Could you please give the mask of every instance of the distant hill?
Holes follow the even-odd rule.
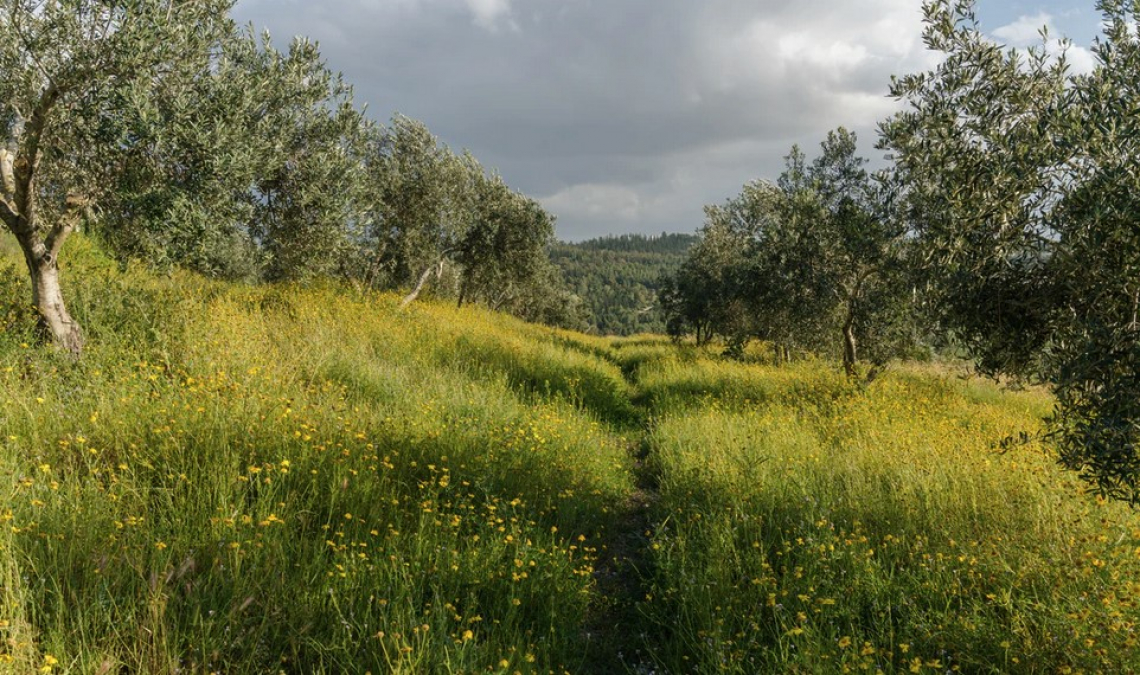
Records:
[[[652,236],[628,234],[617,236],[610,236],[573,243],[559,242],[551,248],[551,259],[564,273],[568,288],[582,299],[591,331],[600,334],[625,335],[646,332],[664,332],[664,324],[656,305],[656,294],[662,275],[673,272],[682,263],[689,248],[698,238],[693,234],[664,234]]]

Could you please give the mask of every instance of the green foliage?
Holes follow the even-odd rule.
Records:
[[[5,259],[0,265],[0,296],[6,300],[0,306],[0,342],[5,350],[12,351],[18,346],[36,342],[36,310],[24,300],[29,294],[26,280],[14,263]]]
[[[580,297],[569,290],[559,268],[547,259],[545,252],[542,258],[536,258],[527,264],[533,268],[524,283],[513,283],[508,294],[500,295],[502,302],[498,308],[515,316],[530,322],[577,330],[585,328],[588,324],[588,311]]]
[[[93,206],[113,191],[119,165],[116,151],[122,149],[112,128],[122,100],[133,92],[149,92],[161,81],[198,56],[231,26],[227,16],[231,1],[176,2],[172,0],[142,0],[123,5],[92,0],[16,0],[6,5],[0,24],[0,139],[0,219],[22,249],[29,275],[31,298],[46,334],[59,347],[77,356],[84,346],[83,330],[67,309],[59,282],[58,265],[64,243],[84,218],[90,220]]]
[[[231,26],[227,16],[231,0],[207,0],[200,2],[149,0],[120,5],[94,0],[63,0],[55,3],[38,0],[14,0],[8,3],[0,22],[0,68],[6,75],[0,83],[0,128],[6,148],[16,150],[29,172],[37,174],[42,221],[35,226],[48,230],[64,208],[66,195],[80,192],[93,198],[109,193],[108,172],[116,168],[107,156],[107,123],[128,91],[146,90],[162,77],[142,77],[167,71],[176,64],[192,60]]]
[[[676,273],[664,279],[659,290],[659,301],[665,315],[667,332],[676,337],[693,331],[699,344],[705,343],[717,334],[741,342],[752,332],[746,307],[747,300],[742,286],[744,271],[749,261],[748,249],[756,232],[756,223],[748,217],[755,211],[750,207],[769,193],[763,183],[748,184],[739,198],[728,202],[722,207],[706,207],[706,221],[699,238]]]
[[[609,251],[623,253],[644,253],[681,256],[686,253],[696,239],[693,235],[676,233],[663,233],[659,235],[626,234],[616,235],[608,235],[569,244],[575,248],[593,251]]]
[[[368,233],[367,267],[362,276],[366,283],[375,288],[394,288],[414,285],[422,273],[454,255],[464,235],[472,224],[477,179],[482,177],[482,169],[470,154],[457,155],[441,143],[421,122],[397,115],[383,134],[377,156],[371,164],[371,180],[377,193],[376,209]]]
[[[455,258],[462,268],[459,293],[460,301],[482,299],[493,308],[508,307],[527,291],[540,283],[549,267],[546,249],[554,234],[554,220],[537,202],[509,189],[497,176],[489,177],[478,175],[476,182],[475,220],[459,243]]]
[[[650,617],[653,667],[664,672],[950,672],[1130,671],[1137,667],[1135,644],[1124,627],[1140,614],[1120,588],[1138,578],[1136,514],[1120,505],[1089,498],[1078,481],[1060,471],[1040,441],[1006,451],[998,442],[1005,436],[1038,430],[1051,402],[1043,391],[1011,393],[987,382],[965,379],[947,369],[899,367],[864,387],[853,384],[839,371],[817,362],[774,367],[726,361],[699,350],[674,351],[660,344],[617,347],[638,362],[636,380],[653,423],[647,444],[660,495],[651,507],[650,580],[639,609]]]
[[[325,66],[314,44],[297,38],[286,54],[274,50],[267,35],[261,38],[233,29],[188,61],[177,64],[156,84],[124,93],[106,125],[117,130],[113,150],[120,156],[114,192],[102,201],[98,232],[122,257],[143,259],[152,266],[182,265],[213,276],[250,279],[308,278],[342,272],[370,206],[364,163],[376,134],[352,104],[351,90]]]
[[[47,2],[19,1],[0,20],[0,61],[7,75],[0,87],[0,116],[7,141],[0,153],[0,214],[27,254],[35,304],[57,341],[78,354],[83,341],[78,322],[67,313],[57,281],[58,249],[83,218],[123,263],[138,259],[155,268],[186,267],[214,277],[255,281],[348,277],[369,288],[415,287],[413,299],[435,273],[438,294],[485,302],[533,319],[572,324],[576,319],[573,298],[558,287],[545,253],[553,233],[553,218],[532,201],[510,190],[468,154],[454,155],[419,122],[396,116],[390,129],[379,130],[354,106],[351,88],[325,65],[315,44],[298,37],[284,53],[274,48],[269,38],[238,29],[229,18],[230,1],[181,3],[151,0],[122,7],[84,0]]]
[[[1105,33],[1092,50],[1098,64],[1090,75],[1071,75],[1064,59],[1051,59],[1044,46],[1024,52],[1005,51],[979,34],[970,2],[927,2],[925,40],[947,57],[935,71],[896,79],[892,92],[909,107],[882,125],[882,144],[896,155],[898,181],[905,187],[910,219],[916,230],[930,290],[929,305],[944,327],[968,345],[986,370],[1042,377],[1053,385],[1059,399],[1053,431],[1063,464],[1079,471],[1105,494],[1138,503],[1140,390],[1140,334],[1136,320],[1140,250],[1133,223],[1140,180],[1136,172],[1137,75],[1140,71],[1140,42],[1135,31],[1137,13],[1131,3],[1107,1],[1100,3]]]
[[[435,277],[432,292],[441,297],[457,297],[459,304],[473,300],[533,321],[570,326],[580,322],[574,298],[562,289],[546,255],[553,236],[554,218],[536,202],[512,190],[496,175],[488,175],[471,154],[457,155],[439,141],[422,123],[398,115],[383,133],[369,171],[377,200],[360,245],[358,267],[352,274],[368,287],[390,289],[414,287],[404,302],[414,301]]]
[[[598,419],[629,413],[627,387],[617,368],[566,336],[488,312],[427,303],[400,312],[391,296],[360,296],[333,289],[227,285],[179,270],[158,279],[139,266],[123,271],[82,236],[67,249],[76,310],[97,338],[81,362],[66,361],[18,340],[24,321],[6,293],[0,301],[0,317],[16,316],[0,336],[0,520],[0,672],[115,672],[160,673],[180,670],[261,673],[556,671],[577,672],[592,647],[584,623],[594,607],[592,568],[631,484],[625,439]],[[3,288],[20,284],[19,275],[4,274]]]

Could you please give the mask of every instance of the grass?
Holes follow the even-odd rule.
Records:
[[[1128,509],[1089,498],[1071,476],[1059,472],[1047,450],[1036,443],[1003,450],[1000,440],[1021,431],[1036,432],[1051,403],[1043,393],[1002,391],[993,384],[902,368],[862,390],[839,383],[838,374],[816,364],[779,369],[735,365],[736,373],[725,377],[721,363],[697,363],[711,389],[684,401],[675,392],[688,389],[695,369],[668,362],[648,369],[654,389],[665,392],[651,436],[661,485],[652,548],[654,577],[642,609],[655,625],[676,627],[659,643],[658,664],[665,672],[1131,672],[1137,668],[1135,594],[1140,576],[1140,520]]]
[[[114,264],[80,237],[68,249],[65,288],[90,338],[90,350],[78,364],[37,345],[24,275],[8,250],[0,265],[0,673],[540,673],[1127,672],[1140,669],[1135,640],[1140,572],[1140,520],[1128,509],[1094,500],[1036,442],[1002,448],[1003,437],[1038,430],[1052,403],[1041,391],[1014,392],[933,367],[897,367],[868,386],[853,386],[829,363],[806,361],[783,367],[725,361],[703,350],[651,336],[614,340],[532,326],[483,310],[423,302],[401,312],[396,296],[363,295],[335,287],[236,287],[177,272],[163,278]]]
[[[17,306],[0,361],[2,484],[12,486],[5,502],[3,656],[14,673],[46,668],[51,672],[576,672],[588,649],[581,631],[591,606],[592,571],[608,526],[631,484],[627,442],[600,419],[622,411],[624,382],[612,364],[560,346],[563,338],[487,312],[458,312],[435,305],[400,314],[392,297],[354,298],[333,289],[227,287],[180,274],[162,280],[106,265],[95,250],[78,249],[69,285],[93,346],[76,365],[31,346],[27,312]],[[525,381],[519,365],[543,359],[542,379]],[[18,278],[9,274],[5,298],[24,298]]]

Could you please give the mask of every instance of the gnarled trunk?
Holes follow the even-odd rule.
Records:
[[[82,330],[67,310],[60,287],[58,261],[63,245],[90,204],[86,198],[75,195],[67,196],[65,212],[45,236],[35,226],[36,204],[34,187],[35,163],[4,150],[0,150],[0,219],[15,237],[22,250],[28,270],[33,294],[33,304],[40,316],[40,323],[57,346],[77,356],[81,353],[84,342]]]
[[[57,346],[77,356],[81,353],[84,343],[84,337],[81,328],[68,311],[63,298],[59,281],[59,269],[55,257],[45,251],[37,256],[35,252],[25,249],[25,258],[28,266],[33,295],[33,303],[39,314],[41,323]]]
[[[43,138],[50,114],[64,92],[56,81],[48,77],[48,83],[26,122],[21,147],[15,152],[0,147],[0,220],[16,238],[24,255],[28,269],[33,293],[33,304],[39,313],[41,324],[56,345],[76,356],[81,353],[84,341],[82,330],[69,313],[64,302],[59,281],[58,259],[64,243],[74,230],[80,218],[90,208],[90,201],[85,196],[69,193],[66,198],[66,211],[46,234],[38,228],[36,186]]]
[[[410,293],[401,300],[400,307],[401,309],[406,307],[416,300],[434,272],[438,280],[442,277],[446,260],[442,259],[427,268],[421,275],[416,285]]]
[[[855,328],[864,286],[868,279],[876,273],[872,270],[864,270],[858,274],[851,287],[844,287],[843,299],[846,303],[845,318],[842,331],[844,347],[843,362],[846,375],[850,378],[854,378],[856,374],[856,364],[858,360],[857,342]]]

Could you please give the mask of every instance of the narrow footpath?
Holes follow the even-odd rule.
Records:
[[[595,570],[595,604],[587,621],[586,635],[589,646],[581,672],[599,675],[620,673],[649,674],[658,672],[652,665],[650,641],[657,632],[648,629],[638,604],[645,600],[652,575],[651,543],[654,527],[653,512],[658,499],[659,476],[650,439],[650,416],[645,408],[641,410],[637,425],[620,431],[628,438],[628,449],[632,462],[635,489],[623,503],[619,505]],[[638,387],[636,372],[622,370],[632,390]]]

